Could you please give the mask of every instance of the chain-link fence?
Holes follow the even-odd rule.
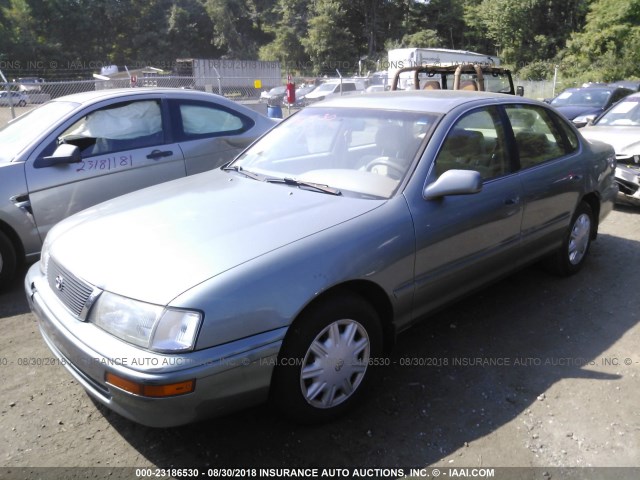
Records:
[[[109,78],[73,81],[45,81],[36,77],[14,82],[0,83],[0,126],[19,115],[34,108],[47,101],[59,97],[81,92],[120,88],[155,87],[193,89],[218,94],[233,100],[247,102],[258,101],[262,92],[284,84],[286,80],[278,76],[263,78],[258,81],[254,78],[222,76],[204,77],[164,75],[148,75],[140,76],[123,74],[118,78]],[[526,97],[541,99],[554,97],[554,82],[521,81],[517,79],[513,82],[524,87]]]
[[[541,81],[521,80],[514,77],[514,86],[520,86],[524,87],[524,96],[526,97],[540,100],[553,98],[559,91],[559,89],[563,88],[558,85],[554,86],[553,81]]]
[[[284,84],[280,77],[257,79],[246,77],[207,77],[201,78],[163,75],[159,76],[130,77],[107,79],[47,82],[35,78],[28,82],[8,82],[0,85],[0,125],[17,116],[36,107],[41,104],[52,99],[76,93],[99,90],[122,88],[155,87],[193,89],[218,94],[233,100],[244,101],[258,101],[262,91]]]

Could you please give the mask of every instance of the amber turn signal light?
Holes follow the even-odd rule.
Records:
[[[195,379],[182,382],[163,385],[147,385],[138,383],[119,376],[109,372],[105,374],[105,381],[109,384],[120,389],[136,395],[156,398],[176,396],[190,393],[195,390]]]

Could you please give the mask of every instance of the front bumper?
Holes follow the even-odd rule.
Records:
[[[272,371],[287,328],[271,331],[212,348],[186,354],[166,355],[147,351],[121,341],[91,324],[80,321],[64,307],[50,289],[37,264],[29,269],[25,282],[25,288],[31,309],[37,317],[40,331],[46,344],[71,374],[86,390],[95,399],[110,409],[133,421],[152,427],[172,427],[231,412],[267,400]],[[189,394],[160,398],[144,397],[127,392],[105,382],[107,372],[143,385],[164,385],[195,379],[195,390]]]
[[[618,163],[615,174],[616,182],[618,183],[619,189],[617,201],[619,203],[636,206],[640,206],[640,166],[634,165],[627,165]]]

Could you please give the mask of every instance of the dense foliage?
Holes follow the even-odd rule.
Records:
[[[38,72],[40,76],[73,76],[97,71],[103,65],[155,66],[169,68],[178,57],[280,60],[287,71],[299,74],[343,73],[350,74],[381,69],[388,49],[405,46],[436,47],[471,50],[499,56],[524,78],[543,79],[552,77],[556,66],[565,74],[582,80],[605,81],[640,76],[640,0],[0,0],[0,69],[13,73]]]

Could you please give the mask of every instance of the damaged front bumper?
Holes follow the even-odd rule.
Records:
[[[615,179],[618,184],[619,188],[617,199],[617,203],[635,206],[640,206],[640,165],[632,164],[624,164],[618,163],[615,173]]]

